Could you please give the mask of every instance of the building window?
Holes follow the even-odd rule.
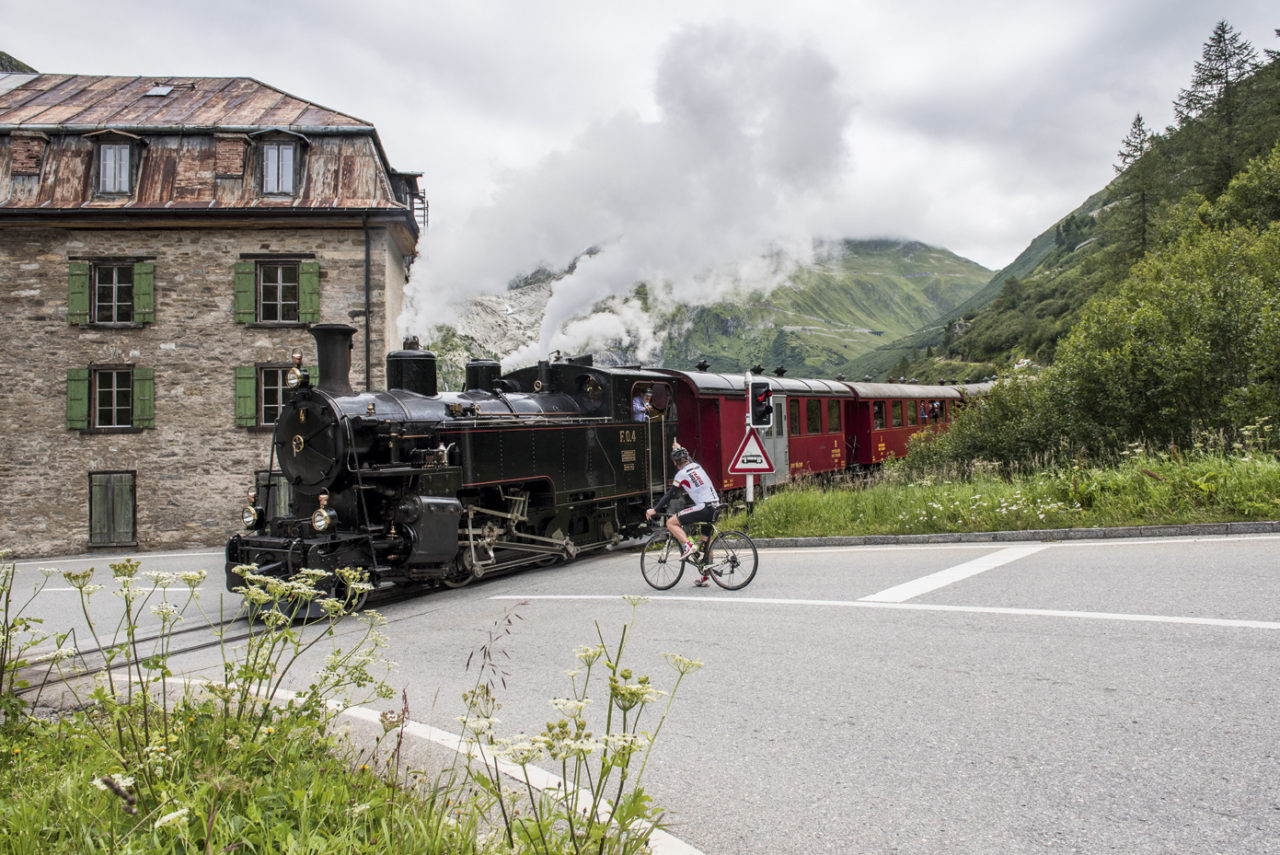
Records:
[[[290,366],[285,364],[278,365],[236,366],[236,425],[240,427],[269,427],[273,425],[294,394],[285,381]],[[307,369],[314,384],[318,376],[317,369],[313,367]]]
[[[86,369],[70,369],[67,373],[67,427],[71,429],[113,431],[154,428],[154,369],[135,366],[99,366]]]
[[[289,389],[284,380],[289,367],[262,367],[259,372],[260,406],[258,412],[259,424],[274,424],[284,406],[292,396],[293,390]]]
[[[138,325],[154,322],[154,263],[150,261],[136,261],[132,259],[105,259],[98,261],[70,262],[68,284],[68,322],[72,324],[113,325]]]
[[[92,312],[92,322],[97,323],[131,323],[133,319],[133,265],[101,265],[94,267],[94,288]]]
[[[267,323],[276,322],[299,322],[299,266],[297,262],[285,262],[283,263],[263,263],[258,266],[258,291],[259,321]]]
[[[99,179],[98,186],[99,192],[106,194],[127,194],[131,192],[130,174],[131,146],[127,144],[111,143],[99,144]]]
[[[262,185],[264,194],[283,195],[293,195],[295,184],[295,159],[296,145],[291,142],[268,142],[262,144],[263,159],[262,163],[263,175]]]
[[[119,428],[132,427],[133,419],[133,369],[105,370],[95,370],[92,374],[92,381],[94,401],[93,414],[93,426],[99,428]]]
[[[319,263],[314,261],[300,260],[295,258],[236,262],[235,269],[234,313],[236,322],[281,325],[292,325],[317,322],[319,312]]]
[[[96,546],[110,546],[131,545],[136,543],[136,472],[90,472],[89,477],[89,512],[90,544]]]

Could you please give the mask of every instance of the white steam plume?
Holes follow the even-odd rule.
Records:
[[[454,317],[441,314],[445,305],[478,295],[501,293],[512,279],[541,267],[559,271],[592,246],[601,251],[579,259],[574,273],[556,282],[538,342],[504,360],[510,370],[558,348],[573,351],[605,339],[627,343],[642,357],[652,352],[657,338],[635,303],[611,302],[612,322],[597,314],[586,322],[569,324],[610,297],[626,296],[638,281],[693,305],[717,300],[730,286],[768,289],[786,277],[791,265],[778,263],[779,253],[800,262],[809,260],[817,224],[846,164],[845,129],[852,108],[839,89],[834,65],[809,47],[781,45],[771,36],[728,25],[685,30],[667,45],[658,68],[655,93],[659,116],[651,122],[626,112],[592,125],[569,149],[549,156],[531,170],[507,174],[493,199],[448,233],[427,235],[427,263],[412,285],[404,328],[421,330]]]

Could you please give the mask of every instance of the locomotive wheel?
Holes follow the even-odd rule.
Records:
[[[455,573],[445,577],[441,581],[446,587],[455,589],[464,587],[470,583],[474,577],[470,572],[464,573]]]
[[[456,589],[468,585],[475,577],[470,566],[469,556],[463,555],[458,557],[450,568],[448,573],[441,580],[446,587]]]

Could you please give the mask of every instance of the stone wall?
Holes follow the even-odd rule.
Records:
[[[307,364],[314,364],[314,341],[303,327],[267,328],[233,322],[233,264],[244,255],[311,253],[320,264],[320,322],[350,324],[358,329],[352,354],[352,387],[364,385],[365,232],[356,228],[274,228],[194,227],[117,229],[0,228],[0,308],[6,321],[0,365],[4,404],[0,411],[0,544],[13,558],[73,554],[89,550],[89,472],[136,471],[137,541],[142,549],[218,547],[239,527],[239,512],[255,471],[268,465],[270,430],[235,427],[235,366],[287,361],[292,348],[301,347]],[[155,322],[140,328],[120,329],[70,325],[67,320],[69,258],[149,257],[155,264]],[[66,428],[66,369],[88,367],[92,363],[127,363],[155,371],[155,428],[126,433],[81,431]],[[384,353],[400,344],[386,341],[386,287],[397,293],[404,283],[384,281],[404,266],[384,230],[371,230],[372,388],[384,384]]]

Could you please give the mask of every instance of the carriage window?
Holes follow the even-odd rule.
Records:
[[[891,402],[891,415],[893,427],[903,427],[903,402],[900,400]]]
[[[907,424],[912,426],[917,425],[918,421],[917,417],[918,407],[922,402],[912,401],[906,401],[905,406],[906,410]]]
[[[789,430],[792,436],[801,434],[800,403],[797,399],[791,399],[788,403],[788,412]]]
[[[822,402],[818,399],[810,399],[806,401],[806,433],[813,434],[818,434],[822,433],[821,415],[822,409]]]
[[[885,426],[884,401],[876,401],[873,405],[873,429],[883,429]]]
[[[827,428],[828,432],[837,432],[841,430],[840,402],[834,399],[828,401],[827,408]]]

